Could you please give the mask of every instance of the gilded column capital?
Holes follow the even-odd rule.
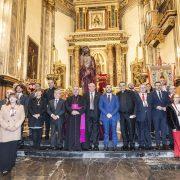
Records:
[[[119,50],[120,48],[121,50],[121,44],[115,44],[115,48]]]
[[[114,46],[114,44],[108,44],[107,47],[108,50],[111,50]]]
[[[55,0],[44,0],[44,3],[43,3],[46,8],[51,11],[55,10]]]
[[[80,47],[81,46],[74,46],[74,48],[75,52],[79,51]]]

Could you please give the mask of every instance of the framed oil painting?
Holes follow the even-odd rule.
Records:
[[[106,28],[105,15],[106,11],[104,10],[97,10],[99,11],[94,10],[90,10],[88,13],[89,27],[88,26],[89,30],[93,30],[104,29]]]
[[[28,48],[27,59],[28,57],[27,62],[27,78],[30,79],[37,79],[37,75],[38,63],[38,58],[39,48],[37,44],[29,37],[28,40]]]

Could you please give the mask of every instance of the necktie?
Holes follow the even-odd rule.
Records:
[[[58,100],[56,98],[55,102],[54,107],[55,105],[55,110],[57,108]]]
[[[142,95],[142,101],[145,102],[145,97],[143,92]]]
[[[161,102],[162,99],[162,95],[160,90],[158,94],[159,94],[159,98]]]
[[[111,100],[111,97],[109,93],[108,95],[108,102],[112,101]]]
[[[94,110],[94,100],[93,93],[91,93],[90,96],[90,109],[93,110]]]

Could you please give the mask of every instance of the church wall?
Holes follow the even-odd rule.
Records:
[[[137,44],[138,44],[140,39],[139,36],[139,26],[138,11],[138,7],[137,5],[133,5],[135,6],[129,8],[125,11],[123,16],[122,19],[122,30],[126,30],[125,31],[129,36],[128,44],[127,61],[127,81],[130,82],[131,82],[131,77],[130,64],[135,60],[136,56],[136,50]]]
[[[166,37],[164,43],[162,43],[158,46],[160,50],[160,52],[161,58],[164,63],[171,63],[169,64],[175,63],[175,58],[176,60],[175,53],[175,49],[174,38],[174,34],[173,29]]]
[[[42,4],[42,0],[29,0],[27,1],[26,18],[25,36],[25,47],[24,45],[25,51],[24,66],[23,75],[24,79],[26,79],[27,61],[28,41],[29,37],[37,44],[39,48],[38,61],[39,63],[40,61],[40,47],[41,29],[41,18]]]
[[[60,12],[55,12],[55,47],[57,48],[58,52],[58,60],[61,60],[62,63],[66,65],[66,87],[70,86],[69,85],[70,75],[69,63],[68,48],[68,43],[65,38],[67,38],[69,34],[71,34],[74,30],[74,23],[73,19],[68,16],[67,16]]]

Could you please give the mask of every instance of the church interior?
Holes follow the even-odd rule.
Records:
[[[95,72],[95,81],[96,87],[99,92],[103,91],[107,84],[110,84],[115,92],[119,91],[119,82],[132,83],[137,90],[142,83],[150,84],[153,88],[155,83],[163,78],[169,86],[176,86],[178,95],[180,93],[180,0],[0,0],[0,100],[4,99],[6,94],[7,90],[13,88],[14,84],[21,83],[25,85],[29,93],[34,90],[34,84],[39,83],[43,89],[48,89],[48,80],[53,80],[57,87],[61,87],[63,99],[72,93],[73,86],[78,86],[83,93],[82,78],[80,74],[82,66],[81,60],[88,64],[89,58],[93,59]],[[135,179],[178,179],[180,175],[179,169],[180,165],[178,161],[174,157],[172,151],[155,151],[144,153],[132,152],[124,154],[120,152],[115,154],[100,152],[66,152],[68,153],[59,152],[55,153],[46,151],[42,153],[31,151],[31,153],[19,150],[18,153],[18,159],[16,165],[11,174],[11,179],[73,179],[84,180],[107,179],[118,180]],[[86,59],[85,50],[89,53]],[[145,155],[147,158],[140,158]],[[47,157],[49,157],[47,165]],[[35,168],[39,169],[37,172]]]
[[[96,66],[96,79],[98,88],[103,88],[103,84],[110,83],[113,87],[117,87],[120,81],[131,82],[137,87],[142,83],[147,82],[152,84],[161,77],[164,77],[170,86],[179,79],[180,73],[180,4],[179,0],[73,0],[1,0],[0,6],[0,90],[2,98],[6,89],[12,86],[13,82],[21,82],[28,84],[35,82],[41,83],[42,87],[46,88],[48,79],[53,78],[62,89],[66,90],[76,85],[81,86],[79,75],[80,66],[79,62],[79,58],[81,54],[81,49],[86,46],[89,48],[91,56],[94,58]]]

